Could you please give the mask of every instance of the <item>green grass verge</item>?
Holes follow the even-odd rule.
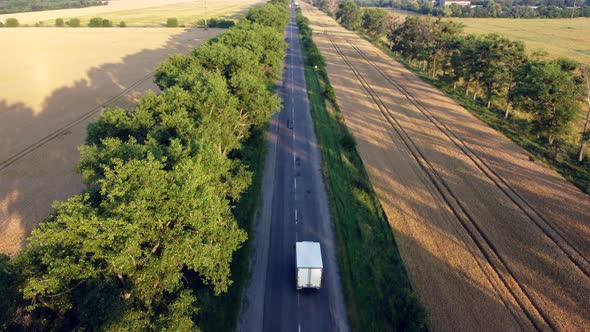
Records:
[[[234,254],[232,262],[232,276],[233,282],[227,293],[216,296],[210,287],[198,287],[196,294],[200,308],[196,324],[205,332],[231,331],[235,330],[240,308],[241,298],[245,283],[247,281],[250,246],[251,241],[249,240]],[[251,136],[242,146],[240,159],[248,165],[249,170],[253,172],[252,183],[240,199],[233,211],[240,227],[248,232],[249,239],[253,236],[252,224],[259,201],[265,159],[266,155],[265,130],[259,128],[254,130]]]
[[[336,102],[333,90],[329,82],[322,56],[311,38],[311,31],[305,18],[298,11],[298,22],[305,61],[305,75],[309,100],[311,105],[311,113],[322,154],[323,172],[334,224],[338,258],[350,325],[353,331],[407,331],[426,330],[426,315],[413,290],[385,215],[374,191],[357,150],[354,138],[348,131]],[[316,71],[314,65],[319,66]]]
[[[382,41],[376,40],[365,35],[359,34],[392,58],[399,62],[427,83],[437,88],[484,122],[507,137],[563,176],[569,181],[586,193],[590,195],[590,157],[586,157],[582,163],[577,161],[578,151],[578,144],[564,143],[561,147],[562,151],[556,159],[552,158],[552,152],[531,133],[531,124],[524,120],[512,117],[508,120],[504,120],[504,111],[494,106],[487,108],[483,100],[478,99],[474,101],[472,97],[466,96],[463,89],[454,89],[453,85],[439,79],[433,79],[425,72],[411,65],[403,58],[394,54]]]

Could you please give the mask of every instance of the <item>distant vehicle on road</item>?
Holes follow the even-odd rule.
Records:
[[[305,242],[296,242],[297,288],[299,290],[303,288],[311,288],[320,289],[323,266],[321,252],[320,244],[317,242],[303,241]]]

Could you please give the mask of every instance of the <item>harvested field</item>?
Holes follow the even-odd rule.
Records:
[[[254,5],[264,3],[264,0],[216,0],[207,2],[207,11],[205,11],[203,0],[111,0],[108,5],[83,8],[12,14],[0,15],[0,20],[4,20],[9,17],[16,17],[21,24],[33,25],[39,21],[46,25],[54,25],[56,18],[62,18],[66,20],[73,18],[79,18],[84,27],[92,17],[98,16],[111,20],[116,24],[124,20],[128,25],[147,26],[161,25],[165,24],[167,18],[174,17],[178,18],[180,24],[193,24],[204,18],[206,13],[207,17],[221,18],[222,17],[231,18],[246,12],[248,8]]]
[[[0,252],[13,255],[18,251],[33,228],[51,212],[51,203],[56,200],[63,200],[83,190],[80,176],[74,172],[79,158],[77,147],[83,143],[86,125],[99,115],[104,106],[127,106],[132,104],[148,89],[156,90],[151,74],[156,65],[170,54],[187,52],[207,39],[220,33],[220,29],[201,30],[193,29],[186,30],[161,28],[153,29],[130,28],[124,30],[79,28],[75,29],[40,28],[36,29],[0,29],[0,37],[7,52],[0,53],[0,122]]]
[[[465,32],[477,34],[497,33],[511,39],[523,41],[530,53],[540,49],[545,50],[550,58],[565,57],[584,63],[590,64],[590,18],[577,18],[570,22],[570,19],[519,19],[497,18],[452,18],[453,21],[459,22],[465,25]]]
[[[412,282],[427,310],[433,330],[453,331],[460,330],[490,331],[533,330],[590,330],[590,198],[545,165],[530,161],[527,152],[498,133],[434,88],[423,82],[401,65],[355,34],[342,28],[323,13],[304,5],[304,14],[310,19],[315,41],[326,59],[328,72],[347,125],[357,140],[357,147],[387,216]]]

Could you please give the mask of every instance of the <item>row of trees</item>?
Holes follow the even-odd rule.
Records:
[[[392,5],[396,8],[434,16],[457,17],[479,17],[477,18],[492,17],[527,18],[559,18],[582,17],[590,17],[590,3],[584,4],[578,1],[575,8],[564,5],[550,4],[541,4],[535,7],[529,3],[521,2],[504,2],[492,0],[473,2],[473,6],[460,6],[454,3],[450,5],[439,5],[427,0],[420,1],[412,0],[394,0],[394,2],[386,5],[388,6]]]
[[[109,1],[93,0],[5,0],[0,2],[0,14],[5,14],[22,12],[39,11],[72,8],[80,8],[94,6],[107,5]]]
[[[55,21],[55,27],[63,27],[67,26],[72,27],[81,27],[80,19],[76,18],[72,18],[66,22],[63,18],[57,18]],[[113,23],[111,20],[103,19],[99,17],[95,17],[90,20],[88,24],[89,27],[113,27]],[[5,24],[0,22],[0,27],[6,26],[7,27],[19,27],[20,25],[19,21],[15,18],[8,18]],[[126,27],[126,23],[122,21],[117,25],[120,27]],[[42,26],[41,21],[34,26]]]
[[[251,183],[251,173],[240,159],[244,142],[254,128],[264,126],[273,112],[280,109],[280,100],[269,87],[279,78],[286,47],[282,34],[290,19],[286,2],[276,1],[254,9],[237,25],[193,51],[189,56],[173,55],[158,66],[155,72],[155,82],[162,90],[161,94],[147,93],[133,111],[117,108],[105,111],[98,120],[88,126],[86,144],[81,147],[79,170],[88,189],[82,194],[55,204],[53,216],[34,230],[25,249],[13,260],[0,259],[0,280],[8,280],[0,304],[5,328],[14,328],[24,316],[31,329],[78,330],[166,330],[185,331],[197,329],[194,322],[200,318],[195,288],[209,287],[217,294],[227,291],[230,284],[230,264],[235,251],[246,241],[246,232],[238,227],[232,209]]]
[[[346,1],[340,4],[334,15],[340,23],[349,29],[354,30],[360,30],[372,36],[381,36],[385,35],[387,31],[391,29],[395,21],[393,15],[392,15],[384,10],[376,8],[369,8],[363,9],[354,2],[352,1]]]
[[[526,124],[516,136],[530,137],[547,150],[547,156],[556,161],[559,156],[565,157],[564,172],[584,172],[588,172],[589,158],[584,158],[585,146],[590,138],[590,84],[589,67],[567,59],[543,60],[540,54],[528,55],[522,42],[511,40],[495,34],[482,35],[465,35],[461,24],[430,17],[410,16],[402,22],[387,14],[384,10],[372,8],[362,9],[352,0],[340,4],[335,14],[340,23],[350,29],[361,31],[379,41],[386,37],[390,49],[407,60],[410,65],[430,76],[440,84],[454,91],[461,87],[472,100],[496,112],[502,112],[503,122],[507,124],[514,120],[509,116],[515,111],[525,116],[519,116],[519,123],[524,120]],[[585,114],[581,132],[573,131],[581,126],[573,126],[574,120]],[[583,181],[578,184],[585,189],[588,184]],[[580,111],[583,105],[589,108],[584,112]]]
[[[427,70],[433,78],[439,77],[455,86],[462,85],[466,94],[472,94],[475,101],[481,93],[488,109],[493,105],[504,110],[504,118],[508,119],[512,108],[529,114],[534,135],[553,152],[554,159],[560,151],[560,147],[571,137],[571,121],[579,114],[586,87],[585,83],[588,79],[587,67],[567,59],[543,61],[535,57],[528,57],[523,42],[510,40],[495,34],[479,35],[462,35],[462,26],[456,23],[425,17],[408,17],[404,22],[390,31],[388,37],[392,50],[399,53],[408,60],[410,64],[418,64],[423,70]],[[583,159],[583,147],[579,152],[579,162]],[[581,148],[586,138],[584,133],[580,139]]]
[[[88,24],[88,27],[113,27],[113,24],[111,20],[100,18],[102,17],[93,17],[95,18],[91,18]]]
[[[87,27],[113,27],[113,21],[99,17],[95,17],[90,19]],[[55,21],[55,27],[80,27],[81,25],[80,19],[76,18],[72,18],[66,21],[62,18],[57,18]],[[207,22],[209,27],[228,28],[234,25],[234,21],[214,18]],[[0,27],[19,27],[20,25],[19,21],[15,18],[8,18],[5,23],[0,22]],[[180,26],[177,18],[168,18],[165,25],[168,27],[175,28]],[[117,26],[120,27],[125,27],[128,25],[122,20]],[[35,24],[36,27],[43,26],[43,22],[39,22]]]

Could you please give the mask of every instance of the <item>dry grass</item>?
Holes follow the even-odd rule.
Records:
[[[67,22],[68,18],[80,18],[83,26],[87,24],[90,18],[98,16],[111,20],[116,24],[121,21],[125,21],[128,25],[143,26],[164,25],[167,18],[174,17],[178,18],[180,24],[190,25],[204,18],[206,12],[208,17],[234,17],[245,12],[251,6],[264,3],[264,0],[208,0],[207,5],[207,11],[205,11],[203,0],[111,0],[107,6],[90,7],[78,9],[69,9],[49,11],[0,15],[0,20],[4,20],[8,17],[16,17],[21,24],[33,25],[38,22],[43,22],[44,25],[53,25],[56,18],[64,18]]]

